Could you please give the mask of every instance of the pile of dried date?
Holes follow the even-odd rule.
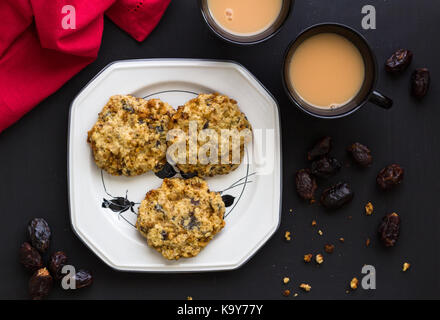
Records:
[[[310,168],[298,170],[295,179],[296,189],[299,196],[303,199],[314,203],[315,193],[318,187],[317,179],[325,179],[339,172],[342,167],[341,163],[335,158],[329,155],[332,148],[332,138],[327,136],[318,141],[307,154],[307,158],[311,163]],[[338,209],[351,201],[355,195],[348,182],[339,182],[323,190],[320,199],[321,205],[328,209]],[[383,244],[387,247],[394,246],[398,238],[400,229],[400,218],[397,213],[392,213],[384,217],[379,227],[378,232],[380,238]],[[376,183],[381,190],[390,190],[402,182],[404,175],[404,170],[399,164],[392,164],[380,170],[377,176]],[[370,149],[366,146],[358,142],[349,145],[346,149],[355,163],[362,167],[367,167],[371,166],[373,159]]]
[[[62,269],[68,262],[67,255],[62,251],[54,252],[50,257],[46,268],[42,256],[46,253],[50,245],[51,235],[51,231],[47,222],[42,218],[34,218],[28,223],[27,232],[28,242],[24,242],[21,246],[19,252],[19,260],[25,269],[32,273],[29,283],[29,294],[31,299],[36,300],[41,300],[48,296],[52,288],[54,280],[61,281],[66,274],[62,274]],[[81,269],[77,271],[70,281],[75,281],[75,285],[76,289],[83,288],[91,285],[93,281],[92,275],[89,271]]]
[[[391,57],[386,60],[385,66],[385,70],[390,73],[396,74],[401,72],[408,68],[411,63],[413,59],[413,54],[410,50],[404,49],[399,49],[391,55]],[[413,71],[411,78],[411,92],[413,96],[419,99],[423,98],[427,94],[430,84],[430,71],[426,68],[418,68]]]

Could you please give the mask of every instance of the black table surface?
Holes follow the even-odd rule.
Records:
[[[25,239],[25,226],[32,217],[45,217],[53,229],[52,249],[65,249],[74,265],[92,270],[96,279],[92,287],[74,292],[55,289],[50,298],[61,299],[184,299],[188,296],[198,299],[285,299],[281,292],[287,288],[300,294],[296,299],[422,299],[439,298],[440,278],[438,183],[440,168],[440,99],[438,94],[439,58],[440,4],[433,0],[375,0],[363,1],[341,0],[297,0],[292,13],[280,33],[265,43],[247,47],[234,46],[220,40],[210,33],[202,18],[196,1],[174,0],[156,29],[143,43],[138,43],[106,18],[102,44],[97,60],[84,69],[17,123],[0,134],[0,208],[2,219],[0,226],[1,259],[0,272],[3,276],[0,288],[0,299],[27,299],[28,275],[18,263],[18,248]],[[276,97],[281,111],[283,148],[283,193],[281,225],[277,232],[251,260],[238,270],[212,273],[172,274],[127,273],[114,271],[93,254],[72,232],[69,216],[66,165],[68,115],[70,103],[91,78],[110,62],[123,59],[164,58],[204,58],[236,60],[250,70]],[[305,115],[290,103],[283,89],[281,78],[282,58],[287,45],[303,29],[313,24],[327,21],[344,23],[360,31],[369,41],[377,56],[380,67],[378,89],[393,98],[395,107],[387,112],[369,103],[352,116],[336,120],[321,120]],[[307,165],[304,152],[323,134],[334,137],[334,155],[342,160],[346,158],[345,147],[351,142],[359,141],[371,147],[374,157],[373,166],[363,171],[351,165],[322,186],[341,180],[349,181],[356,193],[354,201],[343,209],[333,213],[325,212],[320,206],[306,204],[297,197],[294,187],[294,173]],[[383,215],[396,211],[402,218],[401,236],[396,247],[389,249],[383,248],[376,237],[376,229]],[[400,163],[406,170],[404,183],[395,190],[385,194],[378,191],[375,185],[375,177],[379,170],[390,163]],[[396,78],[386,74],[381,65],[392,52],[401,47],[414,51],[414,59],[410,68]],[[421,102],[414,100],[409,93],[410,73],[415,67],[429,67],[433,83],[427,97]],[[377,289],[346,293],[349,282],[355,276],[361,279],[361,269],[364,263],[376,267]],[[377,12],[377,30],[363,30],[361,26],[361,8],[368,3],[374,5]],[[322,265],[303,263],[303,254],[322,252],[325,260]],[[374,204],[375,212],[370,218],[365,215],[364,206],[369,200]],[[331,242],[337,247],[332,255],[324,253],[323,245]],[[303,293],[297,288],[303,282],[312,285],[311,293]],[[284,239],[285,230],[290,230],[294,238],[288,244]],[[411,263],[411,269],[405,273],[401,271],[404,261]],[[284,276],[291,277],[288,285],[281,284]],[[369,236],[372,240],[369,248],[364,243]],[[318,224],[314,229],[310,224],[314,218]],[[345,237],[345,244],[337,242],[340,237]],[[317,232],[318,228],[324,232],[321,237]]]

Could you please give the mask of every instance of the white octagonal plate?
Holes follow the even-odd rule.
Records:
[[[81,91],[72,103],[70,114],[68,159],[69,195],[71,221],[74,231],[83,242],[108,265],[117,270],[145,272],[186,272],[228,270],[238,268],[254,255],[275,232],[280,221],[281,185],[281,142],[278,106],[273,97],[249,71],[237,63],[207,60],[181,59],[122,60],[108,65]],[[94,124],[100,111],[112,94],[131,94],[138,97],[159,98],[176,108],[202,92],[219,92],[237,100],[240,108],[247,116],[254,130],[253,142],[247,146],[245,160],[238,169],[228,175],[206,178],[211,190],[222,191],[235,197],[234,205],[226,209],[226,226],[197,257],[175,261],[168,261],[148,245],[133,226],[136,220],[137,205],[144,197],[147,191],[160,186],[161,180],[151,172],[137,177],[115,177],[103,172],[95,165],[90,148],[86,142],[87,132]],[[125,212],[116,212],[102,206],[104,199],[110,200],[116,197],[126,197],[134,206],[127,205]]]

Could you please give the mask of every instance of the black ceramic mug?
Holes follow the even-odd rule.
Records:
[[[387,109],[391,108],[393,104],[392,100],[375,90],[378,76],[378,70],[376,58],[371,48],[365,38],[355,30],[347,26],[334,23],[323,23],[312,26],[301,32],[298,36],[289,46],[284,57],[283,76],[283,82],[287,93],[294,104],[303,111],[313,116],[321,118],[338,118],[346,116],[356,111],[369,101],[383,108]],[[362,56],[365,67],[365,75],[363,83],[357,95],[344,105],[331,109],[320,108],[312,105],[303,100],[295,91],[289,78],[289,64],[296,49],[300,45],[307,39],[313,36],[322,33],[334,33],[343,36],[353,43],[358,49]]]

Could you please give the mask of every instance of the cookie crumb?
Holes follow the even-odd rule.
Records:
[[[291,239],[291,233],[288,231],[286,231],[284,235],[285,239],[288,241],[292,240]]]
[[[365,206],[365,211],[367,216],[373,215],[372,214],[374,210],[374,208],[371,202],[368,202]]]
[[[368,248],[369,247],[371,242],[370,238],[367,238],[365,244]]]
[[[311,286],[307,284],[303,283],[301,283],[299,287],[304,291],[306,292],[310,292],[311,288]]]
[[[288,277],[284,277],[283,279],[283,283],[286,284],[290,282],[290,278]]]
[[[307,254],[305,255],[304,256],[304,262],[309,263],[311,260],[313,256],[312,254]]]
[[[330,254],[334,252],[335,246],[332,244],[325,244],[324,248],[325,252]]]
[[[297,297],[298,295],[298,293],[294,293],[294,295],[292,296]]]
[[[322,230],[318,230],[318,233],[321,237],[323,234]]]
[[[290,293],[291,293],[289,289],[287,289],[283,291],[283,295],[286,297],[290,295]]]
[[[407,262],[406,261],[403,265],[402,271],[405,272],[410,268],[411,264]]]
[[[315,259],[318,264],[322,264],[324,261],[323,255],[321,254],[317,254],[315,258]]]
[[[188,300],[193,300],[193,297],[192,296],[188,296],[187,299]]]
[[[293,211],[293,209],[289,209],[289,212],[292,213]]]
[[[358,282],[359,282],[357,278],[355,276],[351,281],[350,283],[350,287],[352,290],[356,290],[358,286]]]
[[[345,242],[345,239],[342,237],[340,237],[339,240],[342,244],[343,243]]]
[[[317,223],[316,220],[313,220],[311,224],[313,228],[314,227],[318,224]]]

